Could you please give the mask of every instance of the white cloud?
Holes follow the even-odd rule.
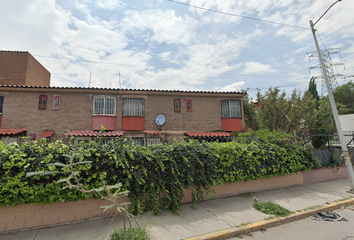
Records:
[[[316,20],[334,1],[330,0],[296,1],[292,0],[254,0],[244,1],[222,0],[180,0],[194,5],[226,12],[299,26],[307,28],[301,29],[266,23],[192,8],[161,0],[139,1],[117,0],[82,0],[66,1],[44,0],[2,0],[0,4],[0,47],[5,50],[27,50],[42,63],[52,74],[52,85],[65,86],[88,86],[89,73],[92,72],[91,86],[106,87],[118,87],[118,75],[120,71],[123,87],[195,90],[211,90],[227,88],[236,89],[243,80],[243,87],[252,89],[260,86],[260,81],[264,82],[261,86],[289,85],[294,82],[301,86],[300,81],[307,83],[309,78],[308,69],[314,62],[309,63],[305,53],[315,50],[308,19]],[[342,47],[341,57],[347,68],[343,73],[352,74],[354,70],[353,26],[354,16],[351,11],[354,7],[354,1],[342,1],[329,11],[316,27],[327,47]]]
[[[112,10],[118,8],[122,7],[122,5],[126,5],[120,0],[95,0],[94,2],[97,7],[104,9]]]
[[[177,44],[182,44],[186,45],[190,43],[192,39],[194,33],[194,29],[189,26],[185,24],[179,24],[175,22],[195,23],[194,19],[188,16],[181,17],[176,15],[175,11],[171,10],[161,11],[163,10],[147,10],[148,13],[135,11],[126,11],[126,17],[122,20],[122,25],[126,32],[130,32],[136,36],[140,35],[145,31],[151,31],[154,33],[150,36],[152,37],[148,36],[148,41],[153,41],[158,43]]]
[[[245,67],[243,71],[242,72],[243,74],[258,73],[256,74],[263,73],[270,73],[275,72],[277,71],[273,69],[271,65],[265,64],[263,64],[259,62],[255,62],[251,61],[252,62],[247,62],[245,63]]]
[[[228,85],[220,89],[221,92],[231,92],[235,91],[237,92],[241,91],[241,87],[244,86],[245,82],[243,81],[241,82],[236,82],[230,85]]]

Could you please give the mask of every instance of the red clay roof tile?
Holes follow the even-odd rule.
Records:
[[[151,135],[159,135],[162,133],[160,132],[145,132],[146,134]]]
[[[44,138],[51,137],[54,133],[56,131],[43,131],[40,137],[40,138]]]
[[[64,134],[67,136],[81,136],[81,137],[85,136],[92,137],[97,136],[99,135],[99,131],[85,130],[79,130],[77,131],[69,131],[66,133]],[[123,131],[107,131],[103,133],[102,136],[107,137],[112,136],[110,137],[121,136],[123,135]]]
[[[0,135],[14,135],[20,133],[21,133],[27,130],[28,129],[24,129],[20,128],[22,129],[0,129]]]
[[[188,136],[195,137],[230,137],[231,135],[230,133],[226,132],[186,132],[187,137]]]

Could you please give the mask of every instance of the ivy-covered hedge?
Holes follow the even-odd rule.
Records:
[[[79,153],[78,160],[92,161],[92,164],[78,165],[76,169],[80,171],[79,179],[87,188],[98,187],[104,182],[111,185],[119,182],[123,182],[123,188],[130,191],[130,197],[132,204],[131,209],[135,215],[151,209],[156,214],[160,213],[162,209],[168,209],[176,213],[180,209],[184,189],[189,188],[193,190],[193,203],[197,203],[202,193],[206,191],[212,193],[213,187],[224,182],[228,183],[281,175],[312,169],[319,167],[311,152],[304,149],[301,145],[279,138],[253,138],[237,138],[235,142],[223,143],[200,143],[196,141],[179,141],[169,145],[152,145],[147,148],[134,145],[125,145],[123,139],[105,144],[93,142],[89,144],[71,145],[65,145],[59,141],[47,144],[43,141],[34,142],[26,141],[20,146],[16,144],[11,144],[6,147],[0,143],[0,206],[13,206],[26,203],[35,203],[44,204],[59,201],[73,201],[98,196],[88,196],[74,189],[68,189],[62,190],[62,183],[58,184],[55,181],[60,179],[60,175],[25,177],[26,172],[55,170],[55,166],[47,166],[47,164],[56,162],[67,163],[68,158],[62,155]]]

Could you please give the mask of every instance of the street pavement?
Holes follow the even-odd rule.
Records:
[[[341,209],[334,211],[336,213],[348,220],[349,221],[337,221],[333,222],[312,220],[311,218],[308,218],[297,221],[283,225],[268,229],[262,232],[258,231],[244,236],[242,240],[299,240],[297,239],[306,240],[354,240],[354,206],[347,208]],[[234,240],[241,238],[232,238]]]
[[[350,189],[350,183],[348,179],[341,179],[339,180],[273,190],[242,194],[241,195],[213,200],[204,201],[197,205],[197,210],[191,208],[191,204],[185,204],[182,209],[179,216],[167,211],[163,211],[160,216],[155,216],[150,213],[144,214],[135,218],[141,226],[146,227],[150,235],[153,240],[173,240],[190,238],[192,237],[238,226],[243,226],[271,217],[252,208],[253,196],[262,201],[270,201],[278,204],[291,211],[297,211],[305,209],[310,209],[317,206],[335,202],[353,197],[354,200],[354,195],[346,192]],[[16,232],[18,233],[4,234],[0,234],[0,240],[99,240],[108,240],[113,230],[123,226],[123,222],[121,218],[117,217],[114,219],[108,218],[81,222],[45,228]],[[354,219],[348,223],[341,224],[345,227],[352,229]],[[327,225],[319,225],[319,227],[323,226],[325,229]],[[293,234],[299,234],[299,231]]]

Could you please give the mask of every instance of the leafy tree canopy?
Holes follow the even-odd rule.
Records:
[[[337,87],[333,91],[334,98],[338,105],[339,105],[338,108],[339,114],[354,114],[354,82],[352,81]]]

